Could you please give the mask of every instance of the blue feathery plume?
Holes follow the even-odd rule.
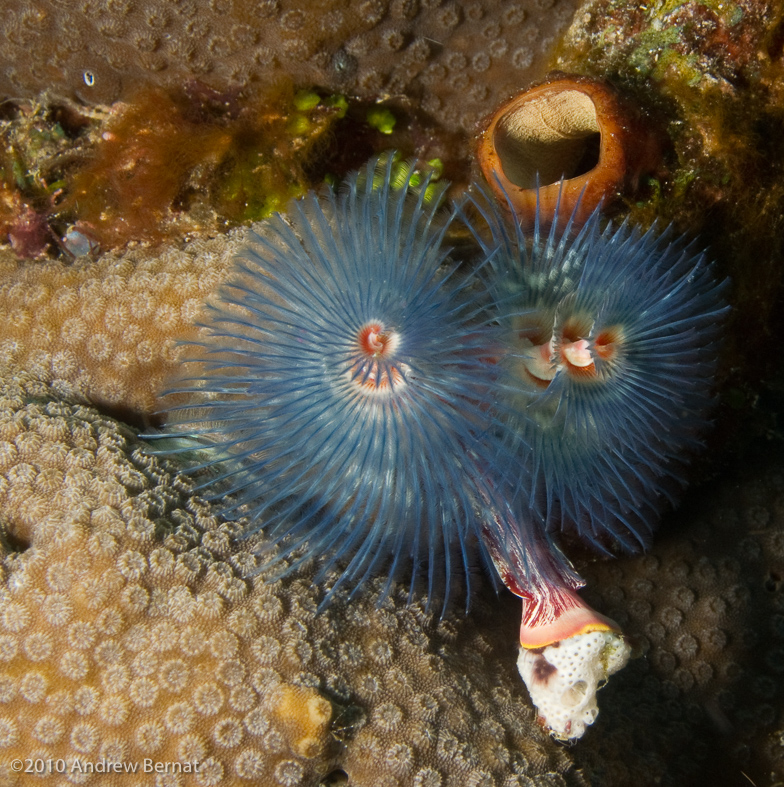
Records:
[[[578,231],[571,222],[537,220],[529,238],[479,186],[471,201],[490,231],[473,230],[490,263],[495,305],[504,337],[499,355],[504,371],[499,416],[508,429],[498,456],[516,455],[517,463],[510,463],[518,477],[507,477],[513,509],[548,531],[570,531],[602,552],[617,544],[629,552],[644,548],[664,505],[673,502],[684,482],[684,470],[690,456],[698,447],[714,399],[711,392],[718,361],[720,328],[728,309],[724,299],[727,282],[718,281],[704,255],[674,236],[673,230],[640,232],[626,223],[601,229],[598,209]]]
[[[249,517],[251,532],[262,528],[278,548],[265,565],[288,570],[313,557],[325,558],[318,582],[335,566],[345,567],[326,600],[343,584],[356,589],[370,574],[387,572],[387,589],[404,568],[410,572],[412,593],[419,573],[426,573],[428,594],[438,591],[448,598],[453,571],[469,575],[471,548],[487,522],[506,522],[505,503],[490,476],[490,462],[500,460],[494,444],[492,405],[498,368],[486,352],[492,328],[485,312],[490,296],[481,276],[458,274],[444,247],[444,236],[455,215],[439,210],[443,187],[408,167],[404,176],[392,158],[370,162],[363,171],[348,178],[340,193],[311,194],[291,204],[289,211],[254,226],[228,280],[208,307],[203,323],[207,338],[191,347],[184,376],[171,392],[187,402],[169,407],[165,435],[186,439],[174,453],[205,449],[204,460],[190,470],[209,474],[203,485],[210,497],[222,499],[224,515]]]

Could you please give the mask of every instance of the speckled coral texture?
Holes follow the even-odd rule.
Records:
[[[403,102],[421,100],[423,109],[448,128],[472,129],[475,122],[510,94],[540,75],[554,38],[567,26],[577,5],[573,0],[522,0],[516,3],[487,0],[330,0],[318,4],[318,14],[307,0],[90,0],[36,2],[10,0],[0,8],[0,94],[19,97],[50,89],[93,103],[107,103],[130,96],[141,84],[178,85],[196,79],[219,90],[248,88],[254,81],[290,78],[302,85],[315,85],[367,97],[407,97]]]
[[[378,589],[371,583],[365,596],[347,605],[341,599],[324,614],[314,614],[323,589],[314,586],[307,571],[273,582],[254,572],[257,560],[249,549],[264,545],[258,540],[236,542],[237,526],[218,520],[172,465],[146,454],[130,430],[90,407],[55,399],[51,388],[24,374],[0,387],[0,784],[21,787],[32,782],[9,768],[13,758],[63,760],[67,773],[42,779],[45,785],[263,785],[267,787],[314,787],[331,774],[342,774],[353,787],[499,787],[583,784],[565,749],[554,744],[538,726],[514,669],[514,617],[499,616],[501,633],[486,600],[477,599],[477,616],[436,618],[419,603],[405,604],[405,593],[376,607]],[[88,774],[85,767],[102,759],[126,763],[200,763],[198,774]]]
[[[586,746],[574,751],[578,762],[589,771],[602,774],[603,785],[629,784],[644,770],[651,785],[714,785],[779,784],[784,780],[784,738],[782,729],[784,657],[784,460],[773,451],[764,463],[726,474],[720,480],[690,494],[681,511],[673,516],[648,555],[592,565],[583,572],[590,584],[585,598],[619,622],[641,656],[615,677],[600,698],[601,713],[596,737],[586,736]]]
[[[2,763],[14,753],[74,757],[180,758],[196,751],[227,784],[244,784],[244,772],[281,770],[282,784],[311,786],[337,770],[350,776],[349,785],[457,784],[494,785],[588,783],[622,787],[630,783],[699,787],[709,773],[713,784],[733,787],[748,773],[761,785],[784,778],[781,677],[784,672],[784,463],[777,459],[694,492],[645,556],[586,565],[587,600],[620,622],[641,654],[600,693],[600,718],[578,745],[567,751],[543,737],[514,668],[517,606],[513,599],[477,597],[469,618],[451,617],[440,625],[417,604],[407,608],[402,597],[377,610],[372,596],[316,617],[320,589],[312,587],[309,570],[282,583],[249,576],[251,542],[234,543],[235,528],[219,521],[172,466],[144,454],[132,431],[83,404],[59,400],[65,390],[85,398],[114,376],[113,355],[94,364],[81,344],[73,377],[53,375],[54,367],[41,361],[53,346],[31,343],[17,359],[16,380],[0,391],[0,519],[4,549],[0,633]],[[96,315],[84,337],[100,333],[112,304],[132,296],[154,304],[143,319],[121,310],[115,320],[173,347],[227,267],[232,241],[220,239],[157,252],[140,248],[73,265],[5,262],[5,273],[17,283],[2,292],[5,316],[27,312],[27,320],[6,320],[3,339],[22,326],[15,341],[67,343],[61,332],[46,333],[65,303],[68,317]],[[148,407],[155,397],[138,356],[112,401]],[[178,304],[164,334],[152,316],[169,301]],[[176,692],[164,665],[182,666],[188,686]],[[167,715],[179,703],[191,703],[184,726]],[[240,683],[223,671],[223,662],[240,662]],[[181,776],[176,784],[209,783],[205,774]],[[214,714],[196,710],[197,698],[212,697]],[[266,598],[276,611],[268,620],[260,607]],[[117,646],[112,656],[97,648],[107,640]],[[0,783],[26,785],[6,772]]]
[[[242,233],[238,231],[210,240],[198,240],[184,246],[150,249],[135,246],[121,253],[109,253],[94,261],[84,256],[72,264],[49,260],[32,266],[19,262],[8,249],[0,250],[0,312],[3,316],[3,329],[0,335],[0,362],[14,369],[24,369],[70,393],[103,406],[137,414],[154,412],[158,397],[185,349],[182,343],[197,337],[198,329],[193,325],[204,302],[226,274]]]

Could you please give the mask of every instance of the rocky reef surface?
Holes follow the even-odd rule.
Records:
[[[774,2],[678,2],[644,6],[616,0],[583,3],[330,2],[319,30],[297,2],[229,2],[15,3],[2,9],[0,201],[0,324],[0,784],[27,785],[33,777],[9,769],[13,757],[86,761],[203,761],[202,773],[94,776],[95,784],[255,784],[290,787],[391,785],[723,785],[784,784],[784,457],[781,425],[782,379],[776,341],[781,332],[784,101],[782,11]],[[386,145],[439,165],[452,180],[469,181],[471,141],[481,117],[551,67],[607,81],[638,106],[662,143],[661,166],[613,209],[642,225],[669,220],[700,241],[734,281],[734,314],[723,356],[716,436],[680,511],[668,516],[649,554],[601,562],[573,551],[591,605],[621,623],[638,656],[600,693],[600,718],[577,745],[566,749],[542,732],[514,667],[518,610],[514,599],[481,589],[468,616],[452,612],[442,621],[401,594],[376,607],[377,587],[318,616],[312,565],[278,582],[253,573],[255,541],[242,541],[236,525],[221,520],[174,465],[146,455],[136,437],[178,360],[179,342],[199,335],[193,319],[226,272],[243,224],[285,204],[286,199],[340,175]],[[76,771],[41,780],[41,784],[91,783]],[[174,155],[187,138],[196,140],[191,158]],[[261,94],[269,111],[260,115],[252,101]],[[158,177],[168,159],[174,176]]]
[[[264,537],[237,542],[243,524],[221,522],[174,466],[147,454],[130,429],[87,406],[64,400],[30,375],[21,373],[0,387],[0,529],[3,571],[0,606],[0,784],[25,785],[32,778],[11,768],[14,759],[63,762],[64,772],[49,774],[56,784],[153,784],[153,777],[88,773],[89,763],[105,760],[130,763],[200,763],[197,770],[180,775],[174,784],[258,784],[303,787],[345,777],[351,785],[582,785],[565,751],[540,728],[514,668],[516,615],[499,615],[488,592],[475,599],[474,614],[440,617],[402,591],[379,605],[380,583],[347,604],[344,596],[319,615],[316,606],[335,577],[316,587],[307,568],[276,582],[256,571]]]
[[[286,79],[365,97],[394,96],[404,105],[417,105],[448,128],[468,130],[501,99],[540,72],[553,42],[569,23],[577,4],[572,0],[525,0],[519,3],[490,0],[354,0],[321,2],[318,14],[302,0],[216,0],[189,2],[133,2],[126,0],[39,3],[23,1],[5,3],[0,16],[2,43],[0,93],[27,96],[49,89],[98,105],[129,98],[139,87],[151,84],[172,88],[196,78],[217,91],[253,89],[254,83]]]

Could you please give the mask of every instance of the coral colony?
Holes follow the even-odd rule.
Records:
[[[451,615],[436,626],[421,596],[408,605],[401,587],[379,609],[375,606],[387,578],[377,575],[350,604],[315,612],[323,592],[307,571],[278,582],[256,574],[253,548],[266,540],[262,533],[238,542],[241,523],[222,521],[173,464],[145,453],[130,429],[82,403],[68,403],[28,372],[0,380],[0,505],[5,519],[0,540],[3,574],[0,593],[0,781],[6,787],[83,783],[96,787],[150,787],[154,778],[114,775],[108,768],[143,772],[145,759],[183,771],[183,776],[159,777],[158,785],[241,787],[313,787],[343,773],[353,787],[451,784],[457,774],[466,784],[503,784],[512,771],[536,784],[572,784],[570,754],[545,739],[503,660],[509,657],[490,593],[473,594],[473,615],[461,622]],[[198,761],[198,775],[184,776],[185,762]],[[107,764],[106,775],[93,775],[99,763]],[[17,776],[12,765],[17,758],[24,768]]]
[[[345,568],[323,603],[342,585],[356,589],[373,573],[387,572],[387,587],[407,569],[413,594],[419,573],[426,574],[428,595],[449,595],[451,574],[469,575],[474,544],[523,603],[519,668],[544,723],[559,739],[578,739],[597,716],[596,689],[629,659],[630,650],[616,624],[589,608],[575,592],[583,584],[553,539],[555,531],[571,532],[605,553],[643,547],[660,511],[681,484],[684,455],[697,445],[716,365],[718,324],[725,311],[721,290],[703,257],[653,231],[642,235],[626,226],[601,230],[596,212],[580,231],[535,228],[530,238],[477,188],[470,225],[483,255],[471,274],[456,270],[442,244],[454,215],[438,211],[441,193],[430,180],[391,159],[371,162],[336,194],[310,195],[281,215],[257,226],[206,320],[209,337],[192,352],[188,376],[173,392],[189,399],[170,408],[168,433],[184,439],[177,452],[206,448],[200,469],[212,494],[225,498],[226,513],[245,516],[272,536],[278,548],[267,565],[295,566],[316,556],[323,560],[322,579],[337,563]]]

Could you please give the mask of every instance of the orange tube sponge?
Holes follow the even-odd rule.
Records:
[[[566,76],[553,79],[517,95],[502,105],[492,116],[478,139],[476,154],[480,169],[502,205],[509,204],[526,229],[533,227],[538,199],[540,216],[554,216],[560,195],[559,215],[565,222],[576,209],[575,221],[583,222],[600,203],[608,204],[620,193],[635,188],[640,175],[653,169],[658,161],[659,147],[655,136],[637,113],[606,83],[579,76]]]

